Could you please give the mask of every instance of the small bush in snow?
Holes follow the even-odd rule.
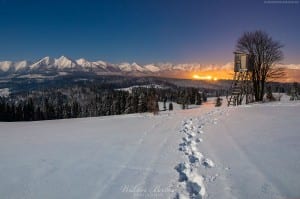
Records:
[[[222,104],[222,98],[218,97],[217,96],[215,107],[220,107]]]
[[[267,101],[275,101],[276,100],[274,96],[273,95],[271,87],[270,86],[267,88],[267,92],[266,97]]]

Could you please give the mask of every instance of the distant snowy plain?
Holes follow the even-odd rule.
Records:
[[[31,198],[29,199],[75,198],[178,198],[300,198],[300,103],[286,100],[279,102],[247,105],[227,108],[225,99],[221,108],[215,108],[213,101],[187,110],[180,110],[178,105],[174,105],[175,111],[163,111],[155,116],[149,113],[102,117],[30,122],[0,123],[0,198],[8,199]]]

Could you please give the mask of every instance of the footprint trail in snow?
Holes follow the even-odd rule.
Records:
[[[199,118],[192,118],[183,121],[182,126],[180,133],[183,133],[182,141],[179,145],[179,150],[183,153],[186,158],[186,161],[182,162],[175,166],[175,170],[179,173],[178,186],[178,190],[174,198],[176,199],[183,198],[191,198],[200,199],[205,197],[206,193],[205,185],[204,183],[206,178],[197,172],[202,169],[208,169],[216,166],[215,165],[214,162],[210,159],[204,156],[199,150],[197,146],[204,140],[200,137],[204,132],[203,127],[208,124],[217,124],[217,119],[212,117],[218,113],[223,113],[223,111],[218,109],[213,111],[212,111]]]

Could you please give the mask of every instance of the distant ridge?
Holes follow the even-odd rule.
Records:
[[[0,78],[11,78],[16,77],[25,78],[29,77],[32,78],[49,77],[67,75],[71,75],[74,73],[92,73],[98,75],[106,75],[104,74],[116,75],[151,76],[177,77],[182,78],[191,78],[191,73],[198,73],[210,71],[220,72],[225,71],[230,71],[234,68],[232,61],[222,65],[213,64],[207,65],[196,63],[175,64],[171,63],[161,63],[141,65],[135,62],[131,63],[125,62],[117,64],[109,63],[101,60],[95,61],[90,61],[84,58],[82,58],[75,60],[63,55],[58,58],[54,58],[47,56],[38,60],[38,61],[33,62],[25,60],[16,62],[10,61],[0,61]],[[287,80],[292,81],[300,76],[300,64],[288,64],[286,65],[282,64],[279,66],[288,68],[287,74],[292,74],[292,78]],[[291,73],[288,71],[294,71]]]

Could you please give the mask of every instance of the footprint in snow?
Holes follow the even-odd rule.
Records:
[[[192,164],[197,162],[201,162],[203,158],[203,157],[202,153],[198,152],[192,152],[192,154],[188,156],[190,163],[192,163]]]
[[[190,198],[199,198],[199,199],[203,198],[206,193],[206,191],[204,185],[204,178],[191,170],[190,166],[186,162],[178,164],[175,168],[178,173],[179,173],[179,177],[178,181],[181,182],[185,182],[186,188],[185,186],[186,191]],[[186,197],[184,194],[176,193],[176,194],[175,198],[179,198]]]
[[[190,176],[189,177],[188,175],[189,179],[186,183],[186,190],[189,194],[190,198],[201,199],[205,196],[206,192],[204,185],[204,181],[203,177],[197,174],[193,173],[192,172]]]
[[[184,137],[181,139],[185,142],[189,142],[190,140],[191,139],[187,136],[188,137]]]
[[[214,162],[211,160],[207,158],[206,158],[202,160],[202,165],[206,167],[207,168],[211,168],[215,166]]]
[[[180,163],[176,166],[175,167],[174,169],[179,173],[179,177],[178,181],[181,182],[187,181],[188,180],[187,171],[191,169],[190,168],[189,164],[188,164],[184,162],[185,163]]]

